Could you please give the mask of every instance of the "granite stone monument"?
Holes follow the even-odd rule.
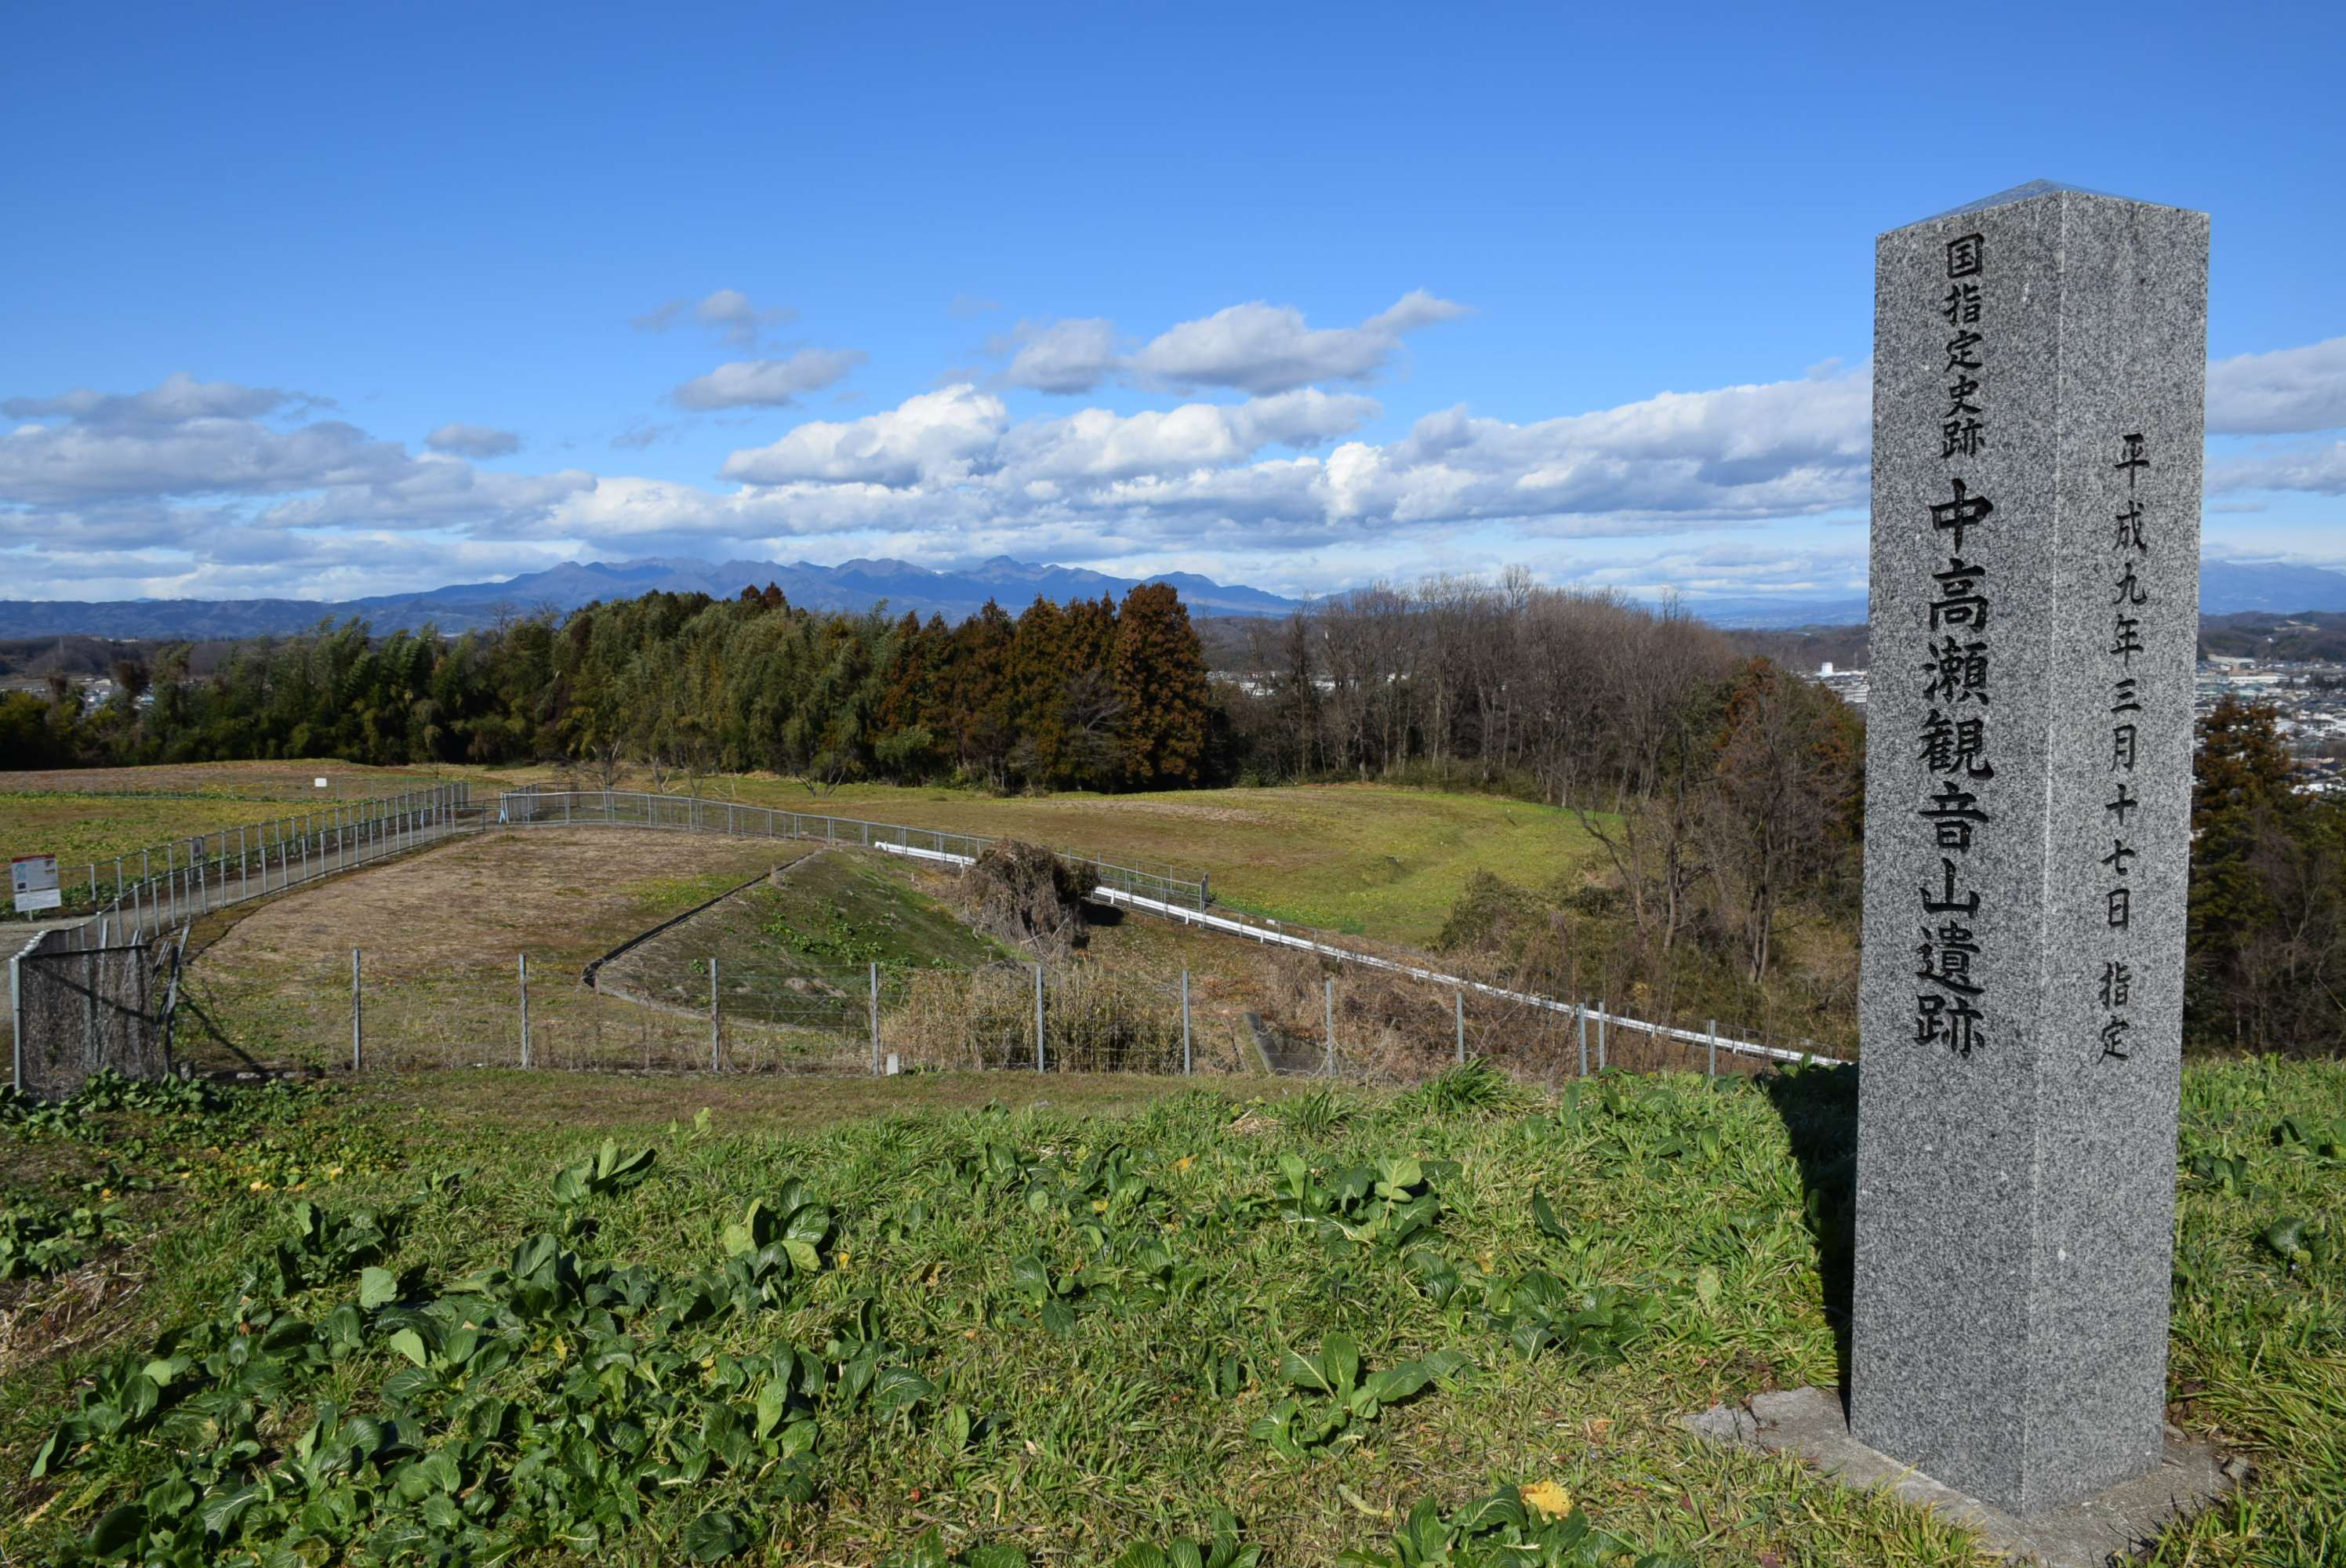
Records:
[[[1934,1481],[2016,1515],[2059,1508],[2150,1471],[2161,1461],[2178,1091],[2192,739],[2209,223],[2204,214],[2039,183],[1892,231],[1877,240],[1862,1029],[1849,1405],[1850,1436]]]

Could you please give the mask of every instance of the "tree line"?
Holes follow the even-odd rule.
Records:
[[[46,691],[0,696],[0,748],[13,767],[59,767],[329,756],[375,765],[566,760],[609,781],[628,766],[649,769],[661,782],[724,771],[770,770],[821,787],[859,778],[907,783],[954,780],[986,788],[1167,789],[1211,781],[1216,719],[1201,647],[1174,587],[1142,585],[1116,601],[1037,602],[1015,618],[993,603],[955,627],[936,617],[841,615],[795,607],[771,585],[729,600],[659,592],[442,638],[430,628],[376,638],[356,619],[293,637],[252,639],[228,651],[208,676],[191,676],[185,645],[114,663],[112,696],[92,707],[80,684],[56,675]]]

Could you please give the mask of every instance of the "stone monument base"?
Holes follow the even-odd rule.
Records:
[[[2046,1568],[2102,1568],[2115,1555],[2121,1559],[2150,1543],[2168,1523],[2196,1512],[2227,1492],[2245,1471],[2239,1461],[2228,1461],[2213,1444],[2167,1427],[2164,1461],[2157,1469],[2066,1507],[2018,1517],[1949,1488],[1851,1438],[1840,1395],[1831,1390],[1805,1388],[1753,1396],[1744,1407],[1719,1406],[1682,1419],[1682,1424],[1708,1441],[1760,1452],[1792,1454],[1853,1489],[1886,1487],[1903,1501],[1925,1506],[1975,1532],[1994,1553]]]

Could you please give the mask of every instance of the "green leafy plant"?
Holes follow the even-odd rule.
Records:
[[[938,1529],[933,1527],[914,1541],[909,1548],[882,1560],[882,1568],[1027,1568],[1029,1559],[1022,1551],[1005,1545],[974,1545],[956,1552],[948,1550]]]
[[[1248,1434],[1290,1459],[1303,1458],[1308,1451],[1341,1442],[1359,1441],[1361,1424],[1376,1420],[1383,1408],[1413,1398],[1435,1380],[1472,1367],[1472,1359],[1461,1350],[1445,1349],[1378,1371],[1366,1371],[1354,1337],[1331,1333],[1311,1358],[1284,1348],[1280,1365],[1280,1377],[1300,1393],[1277,1400],[1269,1412],[1250,1424]]]
[[[1490,1323],[1526,1359],[1551,1351],[1595,1367],[1617,1363],[1667,1317],[1667,1302],[1660,1297],[1610,1285],[1574,1290],[1548,1273],[1534,1270],[1491,1287],[1484,1298]]]
[[[1515,1108],[1529,1102],[1529,1093],[1500,1068],[1479,1057],[1456,1065],[1418,1085],[1397,1100],[1395,1109],[1443,1117],[1486,1114]]]
[[[1013,1261],[1010,1271],[1011,1288],[1034,1308],[1042,1325],[1054,1335],[1066,1336],[1075,1326],[1074,1304],[1084,1295],[1086,1287],[1082,1270],[1064,1270],[1055,1273],[1040,1257],[1029,1252]]]
[[[558,1170],[551,1186],[556,1202],[566,1207],[575,1206],[636,1186],[649,1176],[657,1159],[657,1152],[648,1146],[622,1153],[615,1140],[607,1139],[594,1156]]]
[[[45,1277],[76,1268],[105,1247],[121,1238],[128,1230],[117,1205],[65,1208],[36,1201],[23,1201],[0,1207],[0,1280]]]
[[[2259,1235],[2264,1246],[2285,1263],[2290,1273],[2326,1267],[2339,1255],[2336,1238],[2328,1225],[2300,1217],[2285,1217],[2270,1223]]]
[[[1113,1562],[1112,1568],[1258,1568],[1264,1552],[1260,1545],[1243,1543],[1237,1520],[1226,1509],[1215,1508],[1209,1519],[1211,1536],[1202,1543],[1178,1538],[1161,1545],[1148,1542],[1133,1542]]]
[[[1299,1155],[1280,1155],[1276,1209],[1279,1217],[1332,1246],[1353,1244],[1399,1250],[1433,1234],[1441,1213],[1441,1201],[1433,1190],[1432,1175],[1437,1170],[1446,1174],[1456,1168],[1442,1161],[1431,1168],[1408,1156],[1341,1169],[1321,1182]]]
[[[2276,1146],[2300,1148],[2323,1160],[2346,1160],[2346,1116],[2329,1121],[2308,1115],[2284,1117],[2273,1129],[2272,1141]]]
[[[861,928],[842,905],[834,901],[825,902],[821,922],[812,925],[788,913],[779,913],[762,924],[766,935],[801,954],[846,966],[885,961],[891,956],[891,945],[884,936]]]
[[[2249,1162],[2246,1155],[2231,1155],[2216,1148],[2202,1147],[2187,1152],[2184,1167],[2188,1175],[2208,1190],[2245,1196],[2249,1190]]]
[[[1341,1553],[1337,1562],[1358,1568],[1611,1568],[1627,1560],[1637,1568],[1691,1568],[1685,1558],[1642,1550],[1637,1543],[1596,1526],[1576,1507],[1555,1517],[1527,1503],[1521,1490],[1507,1486],[1491,1496],[1471,1502],[1445,1515],[1431,1499],[1419,1502],[1384,1552],[1354,1548]]]

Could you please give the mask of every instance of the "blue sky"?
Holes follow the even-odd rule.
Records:
[[[561,560],[660,555],[832,561],[887,554],[940,565],[1001,553],[1130,574],[1179,568],[1293,593],[1519,563],[1554,583],[1844,597],[1862,590],[1872,243],[1876,232],[2037,177],[2208,210],[2215,219],[2208,552],[2346,565],[2346,219],[2337,23],[2323,7],[1776,8],[1073,7],[76,7],[15,8],[1,70],[0,560],[21,597],[352,596],[508,575]]]

